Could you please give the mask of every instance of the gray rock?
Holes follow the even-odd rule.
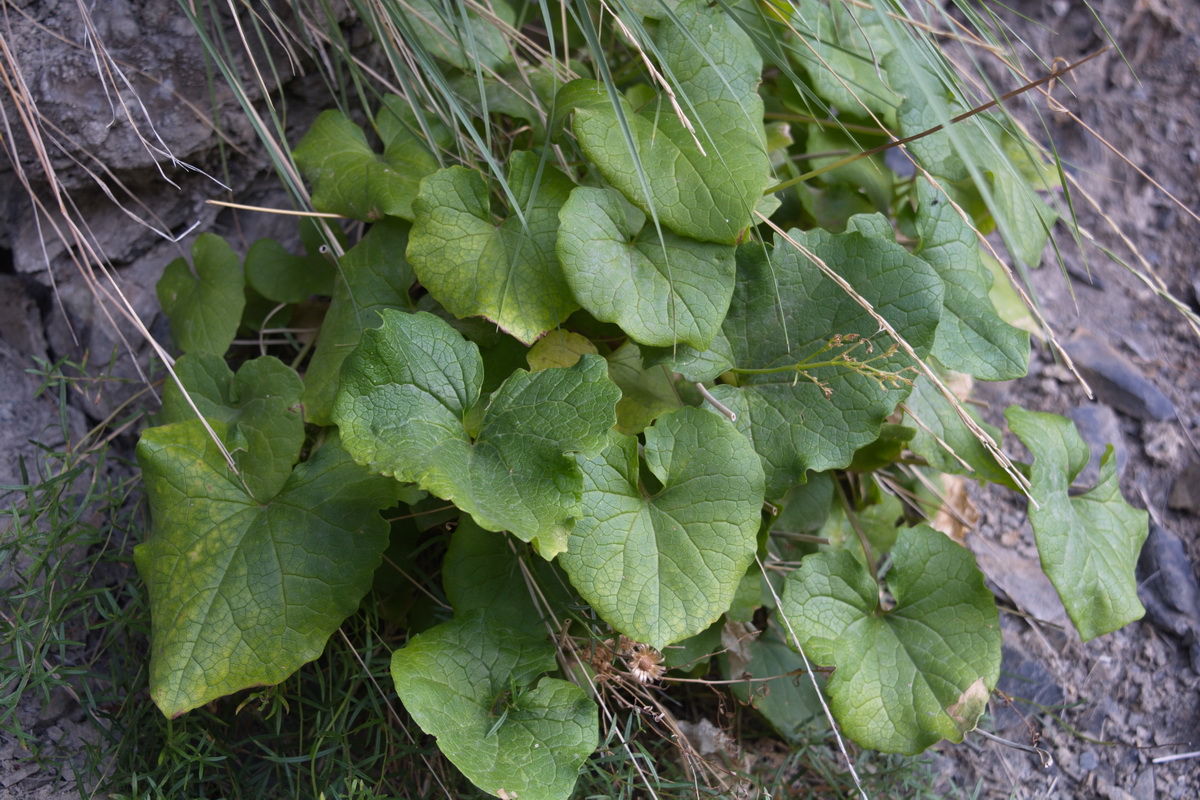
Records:
[[[1021,715],[1026,718],[1035,717],[1041,713],[1037,706],[1055,706],[1064,702],[1064,692],[1046,668],[1037,660],[1028,656],[1018,648],[1005,644],[1002,649],[1001,675],[996,688],[1014,699],[1015,708],[1000,703],[996,703],[995,720],[997,730],[1015,736],[1021,741],[1025,738],[1018,733],[1024,730],[1026,724]]]
[[[1180,430],[1179,424],[1174,420],[1157,422],[1148,421],[1142,424],[1142,442],[1144,451],[1151,461],[1161,466],[1172,466],[1180,462],[1186,444]]]
[[[17,352],[29,356],[46,357],[47,347],[43,332],[41,315],[33,299],[26,290],[23,280],[15,275],[0,274],[0,341],[4,341]]]
[[[1200,628],[1200,588],[1197,584],[1197,577],[1181,540],[1172,531],[1151,522],[1149,534],[1139,559],[1137,570],[1139,581],[1139,597],[1146,609],[1147,619],[1158,627],[1183,639],[1190,649],[1194,670],[1200,673],[1200,663],[1195,659],[1200,652],[1196,645]]]
[[[1200,516],[1200,462],[1193,462],[1183,469],[1175,479],[1168,500],[1168,505],[1171,509],[1186,511],[1196,516]]]
[[[1156,796],[1156,783],[1153,767],[1147,767],[1141,771],[1129,793],[1137,800],[1155,800]]]
[[[1118,475],[1123,477],[1128,458],[1128,454],[1124,436],[1116,413],[1108,406],[1096,403],[1092,403],[1072,408],[1067,415],[1074,421],[1081,436],[1090,448],[1090,458],[1086,468],[1075,478],[1074,485],[1086,489],[1096,486],[1098,480],[1100,460],[1108,444],[1113,444]]]
[[[1095,770],[1098,765],[1099,760],[1095,753],[1089,750],[1083,753],[1078,761],[1081,768],[1089,772]]]
[[[1139,369],[1102,339],[1081,328],[1064,346],[1080,373],[1088,382],[1097,398],[1118,411],[1141,420],[1164,420],[1174,418],[1176,412],[1172,403]]]

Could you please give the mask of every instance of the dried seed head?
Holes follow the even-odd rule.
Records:
[[[633,645],[626,659],[630,672],[636,680],[644,684],[654,682],[660,679],[665,672],[666,668],[662,663],[662,654],[654,648],[641,643]]]

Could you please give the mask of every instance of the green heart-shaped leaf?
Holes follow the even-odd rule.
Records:
[[[625,97],[611,98],[601,82],[574,80],[561,90],[557,102],[559,114],[575,112],[572,129],[584,152],[609,182],[632,203],[676,233],[697,240],[734,244],[745,229],[755,223],[752,213],[770,178],[763,121],[763,104],[757,90],[762,70],[761,58],[747,34],[721,10],[701,0],[681,0],[672,24],[661,25],[655,40],[663,72],[673,83],[679,106],[673,109],[666,96],[636,111]]]
[[[200,234],[191,248],[195,271],[194,275],[185,259],[179,257],[167,265],[157,285],[157,295],[161,306],[169,320],[174,343],[182,352],[203,352],[222,356],[235,337],[245,304],[243,271],[240,259],[223,239],[213,234]]]
[[[317,210],[365,221],[378,221],[388,214],[410,220],[414,217],[412,205],[422,178],[436,170],[440,164],[418,131],[415,118],[403,99],[392,96],[387,98],[378,113],[379,130],[384,144],[384,154],[378,155],[369,144],[362,130],[339,111],[329,110],[321,113],[308,132],[292,151],[292,156],[304,176],[313,186],[312,203]]]
[[[420,45],[431,54],[448,62],[459,69],[474,73],[477,67],[493,72],[502,64],[513,61],[503,27],[492,19],[511,29],[515,20],[511,6],[503,0],[489,0],[487,17],[461,4],[448,4],[431,0],[407,0],[402,16],[406,24],[410,25]]]
[[[645,432],[645,464],[662,489],[651,488],[639,469],[638,439],[613,433],[609,447],[595,458],[579,460],[584,474],[583,511],[559,560],[577,590],[610,625],[634,639],[660,648],[700,632],[728,609],[740,581],[754,555],[764,493],[760,464],[748,441],[725,420],[691,407],[663,417]]]
[[[733,289],[735,269],[734,247],[680,237],[666,230],[660,238],[649,221],[638,231],[630,228],[616,191],[578,186],[560,211],[561,226],[556,249],[566,278],[579,302],[597,319],[618,324],[634,340],[642,344],[668,347],[682,342],[701,350],[708,347],[723,321]]]
[[[424,180],[414,205],[415,222],[410,238],[407,256],[423,286],[449,311],[459,317],[484,316],[527,345],[558,324],[579,307],[560,269],[555,250],[559,223],[558,214],[574,186],[566,176],[531,152],[517,152],[510,157],[507,181],[519,207],[502,223],[492,217],[488,188],[481,173],[461,167],[443,169]]]
[[[803,362],[825,365],[805,368],[803,375],[788,369],[766,374],[743,374],[739,386],[717,385],[711,393],[737,414],[736,424],[752,441],[764,464],[768,499],[779,499],[789,487],[803,480],[806,472],[848,467],[857,449],[877,439],[884,420],[909,393],[912,361],[901,349],[891,353],[891,340],[878,334],[879,324],[861,305],[782,238],[772,251],[758,245],[743,246],[738,253],[738,281],[724,329],[739,369],[775,369]],[[887,220],[877,216],[852,218],[852,231],[835,235],[819,230],[790,232],[788,236],[834,270],[907,340],[919,357],[927,354],[933,341],[943,301],[941,282],[931,267],[893,242]]]
[[[817,93],[840,111],[859,116],[865,116],[864,107],[882,116],[886,125],[893,120],[899,100],[879,71],[878,61],[894,49],[896,38],[873,9],[848,8],[839,3],[825,4],[817,0],[793,0],[791,22],[802,41],[789,47],[791,54],[808,72]]]
[[[900,530],[886,581],[896,606],[887,612],[879,607],[879,588],[866,568],[847,551],[829,551],[805,557],[800,568],[788,576],[781,608],[809,658],[821,665],[837,667],[827,683],[830,708],[845,733],[866,748],[914,755],[943,738],[956,742],[974,728],[999,677],[1001,641],[998,611],[970,552],[925,525]]]
[[[1035,457],[1031,469],[1031,492],[1038,506],[1030,505],[1029,518],[1034,531],[1042,568],[1055,587],[1084,642],[1141,618],[1145,611],[1138,598],[1135,569],[1141,548],[1148,534],[1148,513],[1129,506],[1121,496],[1111,444],[1101,459],[1099,481],[1091,491],[1072,497],[1069,493],[1070,484],[1088,463],[1089,451],[1070,420],[1058,415],[1028,411],[1013,405],[1005,411],[1009,426]]]
[[[335,272],[333,258],[324,254],[325,242],[317,226],[306,217],[299,225],[300,234],[306,253],[303,257],[290,252],[274,239],[261,239],[252,244],[247,253],[245,263],[246,282],[264,297],[279,303],[299,303],[314,295],[329,295],[332,290]]]
[[[136,548],[134,561],[150,592],[153,643],[150,666],[151,696],[165,715],[172,717],[246,687],[276,684],[322,652],[329,636],[359,605],[386,548],[388,526],[376,511],[396,503],[398,483],[371,475],[351,461],[334,438],[323,445],[309,461],[297,466],[276,496],[258,500],[249,495],[238,477],[230,472],[218,448],[197,419],[146,430],[137,449],[153,520],[151,538]],[[212,427],[227,443],[233,438],[223,423],[213,420]]]
[[[439,497],[453,501],[483,527],[493,531],[508,530],[524,540],[533,542],[545,558],[552,558],[565,547],[570,522],[579,514],[582,479],[570,453],[594,453],[604,444],[606,431],[613,426],[619,391],[608,378],[604,359],[586,354],[572,369],[546,369],[533,374],[518,369],[498,388],[484,408],[476,409],[483,378],[480,350],[443,321],[427,313],[408,314],[384,310],[382,327],[367,330],[358,348],[346,360],[333,414],[347,448],[359,462],[404,481],[412,481]]]
[[[437,738],[439,748],[477,787],[493,795],[524,800],[566,800],[571,794],[584,761],[598,747],[598,707],[579,687],[563,680],[536,676],[556,668],[554,648],[549,642],[496,625],[477,611],[418,634],[392,656],[391,672],[400,698],[421,729]]]
[[[176,362],[175,370],[200,414],[207,418],[223,422],[246,445],[233,451],[232,456],[251,496],[265,500],[275,496],[291,473],[304,441],[303,421],[298,410],[303,384],[296,372],[271,355],[243,363],[235,377],[222,357],[200,353],[185,355]],[[169,380],[164,390],[163,403],[158,422],[165,424],[195,419],[196,414],[174,382]]]

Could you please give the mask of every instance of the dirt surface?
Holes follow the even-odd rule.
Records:
[[[1060,229],[1065,279],[1052,251],[1032,281],[1047,319],[1065,341],[1094,332],[1110,343],[1121,360],[1160,389],[1178,416],[1155,421],[1106,410],[1120,404],[1109,394],[1092,401],[1047,347],[1036,349],[1030,380],[976,387],[991,423],[1002,424],[1002,409],[1015,401],[1032,410],[1091,414],[1110,426],[1100,443],[1112,442],[1126,455],[1120,487],[1130,503],[1150,510],[1163,529],[1155,540],[1162,557],[1139,574],[1149,618],[1086,644],[1081,643],[1039,567],[1022,500],[1005,491],[971,489],[981,524],[969,541],[1008,612],[1003,614],[1006,692],[1068,709],[1050,714],[1018,704],[1021,714],[996,706],[991,731],[1024,746],[1035,740],[1054,760],[1049,768],[1028,752],[973,734],[963,746],[941,746],[934,753],[947,796],[968,796],[1034,798],[1200,798],[1200,758],[1153,764],[1153,758],[1200,749],[1200,658],[1193,658],[1200,615],[1193,592],[1200,555],[1200,512],[1171,508],[1168,500],[1188,465],[1200,459],[1200,338],[1155,290],[1089,246],[1080,251]],[[1093,61],[1054,89],[1054,96],[1189,207],[1200,210],[1200,6],[1194,0],[1109,0],[1093,4],[1137,75],[1114,50]],[[46,254],[11,172],[0,172],[0,208],[9,223],[0,238],[0,346],[0,484],[15,481],[16,455],[36,453],[28,441],[54,439],[59,421],[49,404],[28,402],[33,380],[23,373],[30,355],[48,358],[118,352],[109,373],[134,381],[138,371],[75,274],[69,250],[52,244]],[[201,201],[218,193],[206,179],[174,189],[158,176],[156,161],[125,122],[107,127],[86,122],[113,117],[98,84],[85,92],[77,85],[96,69],[80,43],[73,2],[47,0],[37,25],[18,15],[8,42],[19,41],[42,68],[35,86],[68,135],[108,161],[167,229],[176,232],[199,220],[201,229],[253,238],[277,232],[244,230]],[[1026,111],[1019,112],[1037,138],[1053,141],[1072,175],[1119,226],[1174,297],[1198,307],[1200,224],[1073,121],[1040,101],[1043,123]],[[196,67],[178,61],[181,35],[164,14],[178,12],[175,0],[112,1],[104,34],[121,58],[166,81],[138,85],[175,155],[218,173],[217,136],[182,99],[208,109],[207,86],[195,83]],[[188,241],[168,243],[133,222],[84,181],[78,168],[62,158],[58,162],[94,217],[125,290],[153,330],[157,312],[152,287],[165,261],[184,253]],[[1005,16],[1047,65],[1058,56],[1071,62],[1106,44],[1107,38],[1083,1],[1019,2],[1008,3],[1031,21]],[[72,779],[29,767],[27,752],[0,736],[0,797],[66,798],[78,796]],[[82,708],[59,696],[44,709],[35,697],[17,712],[26,729],[76,752],[87,733]],[[260,153],[230,177],[241,199],[263,203],[271,181]],[[1081,225],[1131,263],[1137,260],[1081,195],[1074,200]],[[218,101],[224,133],[236,147],[253,155],[252,137],[228,96]],[[77,402],[72,427],[105,417],[126,396],[116,391]],[[140,26],[162,26],[164,49],[144,48],[155,36],[129,34]],[[55,28],[75,44],[52,45],[38,25]],[[57,272],[59,294],[52,293],[45,268],[47,256]],[[67,85],[79,96],[56,96],[54,87]],[[293,107],[298,125],[306,123],[301,104]],[[1022,456],[1013,436],[1005,444]]]
[[[1003,688],[1015,696],[1071,708],[1058,714],[1066,724],[1018,702],[1023,717],[996,706],[993,731],[1024,746],[1036,741],[1055,759],[1046,769],[1038,756],[973,735],[963,747],[942,747],[940,765],[960,788],[982,785],[981,797],[1056,798],[1200,798],[1200,758],[1153,764],[1153,758],[1200,749],[1200,659],[1193,658],[1195,620],[1200,619],[1194,589],[1200,554],[1200,518],[1168,504],[1174,484],[1200,482],[1182,474],[1200,455],[1200,341],[1181,315],[1143,282],[1090,246],[1081,250],[1060,235],[1065,278],[1051,250],[1031,281],[1052,326],[1065,341],[1087,339],[1090,331],[1110,343],[1119,358],[1159,388],[1173,404],[1178,418],[1156,421],[1107,410],[1123,403],[1098,387],[1095,403],[1047,347],[1037,348],[1029,380],[977,386],[976,396],[986,402],[989,422],[1003,424],[1002,410],[1014,401],[1032,410],[1086,416],[1109,422],[1098,443],[1111,442],[1126,455],[1120,489],[1130,504],[1149,510],[1161,527],[1152,542],[1167,554],[1163,564],[1138,571],[1148,618],[1083,645],[1067,621],[1062,605],[1039,568],[1023,501],[1008,491],[983,488],[971,492],[982,522],[970,544],[1004,604],[1015,612],[1002,614],[1005,644]],[[1192,2],[1092,3],[1136,73],[1134,77],[1118,52],[1105,53],[1054,90],[1054,96],[1190,209],[1200,209],[1200,6]],[[1196,309],[1200,224],[1079,125],[1041,100],[1038,106],[1067,169],[1125,234],[1171,293]],[[1010,6],[1033,21],[1020,26],[1022,38],[1047,62],[1058,56],[1072,62],[1107,44],[1107,37],[1083,2],[1020,2]],[[1076,195],[1079,223],[1124,259],[1145,269],[1093,208]],[[1165,610],[1163,594],[1190,604],[1191,628]],[[1042,129],[1031,111],[1017,112],[1035,134]],[[1019,454],[1019,442],[1007,434],[1005,446]]]

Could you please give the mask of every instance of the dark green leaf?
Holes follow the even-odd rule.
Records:
[[[173,341],[182,352],[202,352],[221,356],[227,351],[235,336],[245,304],[243,271],[239,258],[224,240],[215,235],[206,233],[200,235],[192,247],[195,275],[184,258],[176,259],[167,265],[157,285],[157,297],[169,320]]]

